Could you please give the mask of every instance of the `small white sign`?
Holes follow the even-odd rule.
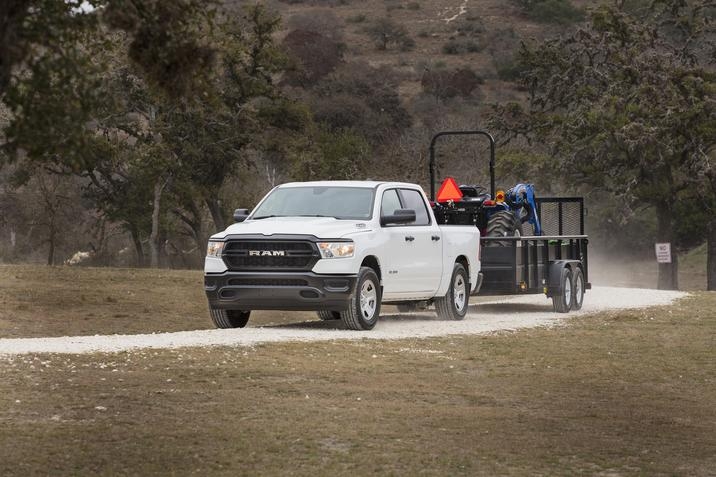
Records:
[[[672,263],[671,256],[671,243],[655,243],[656,258],[658,263]]]

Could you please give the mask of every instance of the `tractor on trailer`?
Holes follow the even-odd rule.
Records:
[[[429,161],[431,205],[439,224],[473,225],[481,230],[481,269],[483,281],[479,290],[479,295],[542,294],[552,298],[554,310],[563,313],[582,308],[585,290],[592,288],[588,278],[588,238],[584,231],[584,203],[581,197],[551,198],[537,198],[532,184],[519,184],[505,192],[496,189],[495,172],[495,142],[493,137],[485,131],[445,131],[437,134],[431,139]],[[481,186],[469,185],[458,186],[451,178],[442,184],[449,192],[443,197],[435,195],[436,157],[435,150],[439,139],[445,136],[479,136],[488,139],[490,147],[489,171],[490,177],[490,192]]]

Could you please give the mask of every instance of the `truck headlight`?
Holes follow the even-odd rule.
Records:
[[[207,257],[220,257],[224,248],[225,242],[217,241],[209,241],[207,248]]]
[[[349,258],[354,256],[354,249],[355,247],[354,242],[322,242],[317,244],[322,257],[323,258]]]

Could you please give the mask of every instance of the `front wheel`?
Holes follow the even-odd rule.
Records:
[[[250,316],[251,311],[217,309],[211,308],[209,313],[214,324],[217,328],[227,329],[232,328],[242,328],[246,326]]]
[[[380,313],[381,295],[380,282],[374,270],[368,267],[361,267],[359,273],[355,292],[352,297],[348,309],[340,314],[342,320],[347,328],[355,330],[369,330],[373,328],[377,322]]]
[[[465,267],[459,263],[455,263],[449,288],[445,296],[441,297],[435,299],[435,306],[438,317],[445,320],[462,320],[467,313],[468,307],[470,287],[469,286],[469,278]]]
[[[573,305],[573,278],[571,270],[565,266],[561,271],[559,291],[552,297],[553,303],[554,311],[560,313],[565,313],[569,312]]]

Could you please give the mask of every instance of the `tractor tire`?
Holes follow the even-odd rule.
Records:
[[[467,314],[470,292],[469,276],[464,266],[459,263],[455,263],[449,288],[445,296],[436,298],[434,302],[436,311],[439,318],[443,320],[462,320]]]
[[[339,320],[341,317],[340,312],[327,310],[319,310],[321,311],[317,311],[317,315],[321,320],[326,321]]]
[[[232,328],[242,328],[246,326],[250,316],[251,311],[217,309],[211,308],[209,313],[214,324],[217,328],[227,329]]]
[[[373,269],[369,267],[361,267],[358,276],[356,288],[347,310],[340,313],[341,318],[346,327],[353,330],[369,330],[373,328],[377,322],[380,313],[381,301],[381,293],[380,282],[377,275]]]
[[[515,214],[510,211],[501,211],[492,215],[488,222],[486,233],[486,237],[517,237],[522,236],[522,224],[520,220]],[[505,247],[514,245],[512,241],[491,241],[485,242],[485,246],[498,246]]]

